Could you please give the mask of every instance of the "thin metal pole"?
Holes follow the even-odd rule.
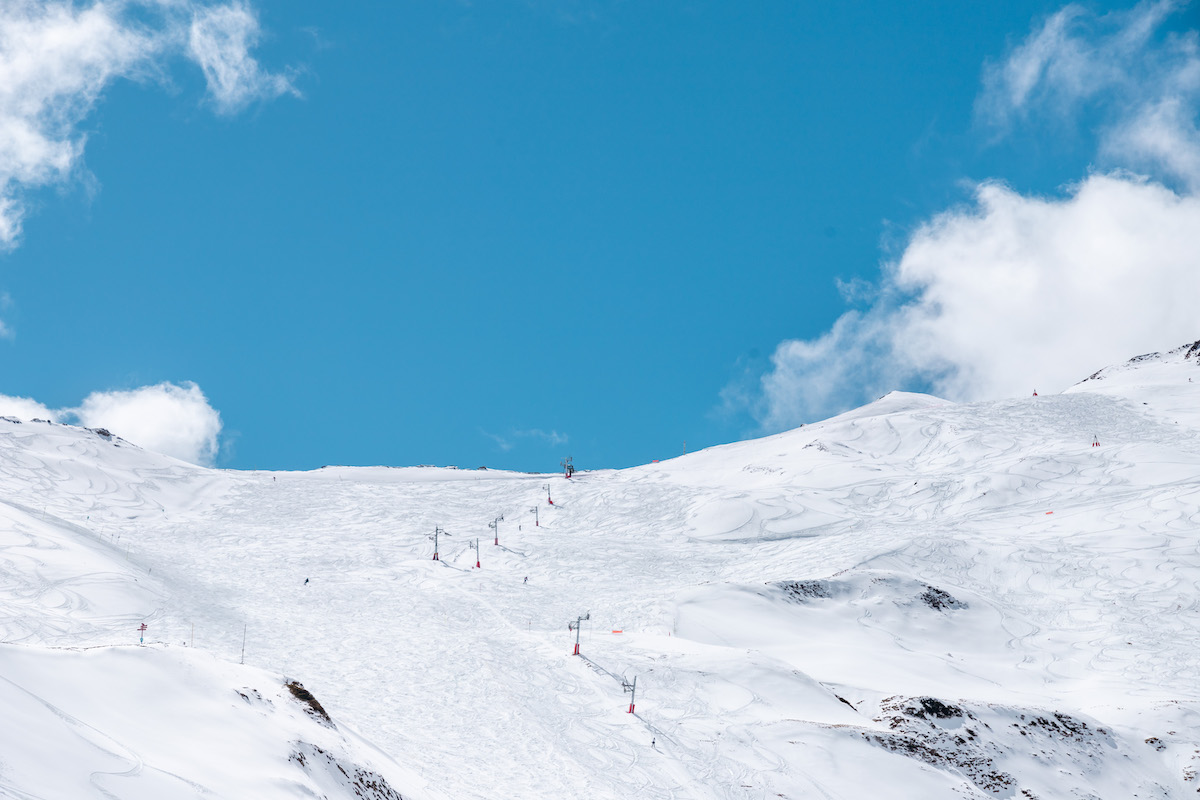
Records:
[[[248,625],[244,624],[243,638],[241,656],[240,663],[244,665],[244,658],[246,638],[246,633]]]

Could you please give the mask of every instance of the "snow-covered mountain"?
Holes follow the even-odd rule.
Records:
[[[106,433],[39,422],[0,420],[0,757],[0,797],[509,798],[1176,798],[1200,791],[1200,347],[1199,343],[1102,370],[1061,395],[965,405],[903,392],[818,424],[632,469],[555,476],[429,468],[329,468],[303,473],[209,471],[141,450]]]

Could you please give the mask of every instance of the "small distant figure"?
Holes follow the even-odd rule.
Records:
[[[652,747],[655,747],[656,743],[656,738],[652,738]]]
[[[1098,439],[1099,438],[1094,436],[1093,442],[1092,445],[1094,447],[1099,447],[1100,445]]]
[[[528,582],[528,578],[526,575],[523,582],[526,583]]]
[[[1036,397],[1038,394],[1036,390],[1037,389],[1035,389],[1032,396]]]
[[[307,577],[304,583],[306,585],[310,584],[309,583],[309,579]]]

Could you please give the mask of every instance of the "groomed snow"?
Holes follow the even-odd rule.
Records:
[[[406,798],[742,798],[1185,797],[1200,789],[1197,688],[1200,675],[1200,354],[1183,348],[1105,370],[1063,394],[967,405],[899,392],[820,424],[633,469],[555,476],[432,468],[331,468],[302,473],[212,471],[191,466],[67,425],[0,421],[0,641],[0,700],[23,720],[0,731],[0,797],[189,797],[177,779],[224,797],[356,796],[318,767],[313,746],[380,776]],[[301,681],[329,712],[337,729],[320,724],[283,689],[284,676]],[[568,624],[586,613],[578,658]],[[636,714],[621,684],[638,677]],[[79,766],[49,776],[64,752]],[[137,626],[148,625],[148,646],[137,647]],[[434,526],[446,530],[433,561]],[[248,686],[271,703],[242,700]],[[498,547],[487,524],[500,516]]]

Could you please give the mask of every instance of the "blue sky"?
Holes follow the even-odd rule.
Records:
[[[311,468],[326,464],[450,464],[550,471],[569,454],[581,468],[626,466],[811,420],[892,388],[939,389],[965,400],[1009,392],[1004,364],[974,376],[970,352],[916,358],[954,334],[925,320],[895,335],[895,315],[939,278],[889,278],[925,242],[943,259],[954,223],[1004,215],[977,194],[990,178],[1002,180],[1016,207],[1046,197],[1067,215],[1082,204],[1070,184],[1127,169],[1168,192],[1186,230],[1196,194],[1186,171],[1121,141],[1140,82],[1178,75],[1182,143],[1162,145],[1185,155],[1195,129],[1196,88],[1186,81],[1197,9],[1181,4],[1092,4],[1064,14],[1061,3],[755,3],[495,2],[329,3],[261,0],[229,7],[258,22],[247,95],[225,95],[200,54],[166,45],[107,76],[54,123],[58,136],[80,148],[71,168],[48,179],[9,180],[24,209],[21,231],[1,256],[3,394],[74,409],[87,397],[192,381],[221,419],[217,445],[201,459],[236,468]],[[1152,319],[1098,351],[1071,349],[1065,368],[1083,377],[1112,354],[1133,356],[1149,339],[1169,348],[1191,323],[1182,309],[1176,327]],[[222,3],[194,1],[192,18],[165,22],[140,3],[39,3],[78,14],[101,7],[123,24],[183,29]],[[1113,78],[1105,48],[1150,16],[1150,37],[1121,51],[1132,65],[1162,62],[1161,71]],[[1013,83],[1022,56],[1041,65],[1032,93]],[[880,324],[892,356],[868,355]],[[897,346],[918,362],[893,374]],[[1026,382],[1073,383],[1051,370]],[[1197,265],[1175,247],[1178,275]],[[1011,336],[999,328],[986,336],[1000,349]],[[1079,327],[1068,305],[1057,324]],[[972,229],[956,239],[988,246]],[[796,399],[820,383],[819,400]]]

